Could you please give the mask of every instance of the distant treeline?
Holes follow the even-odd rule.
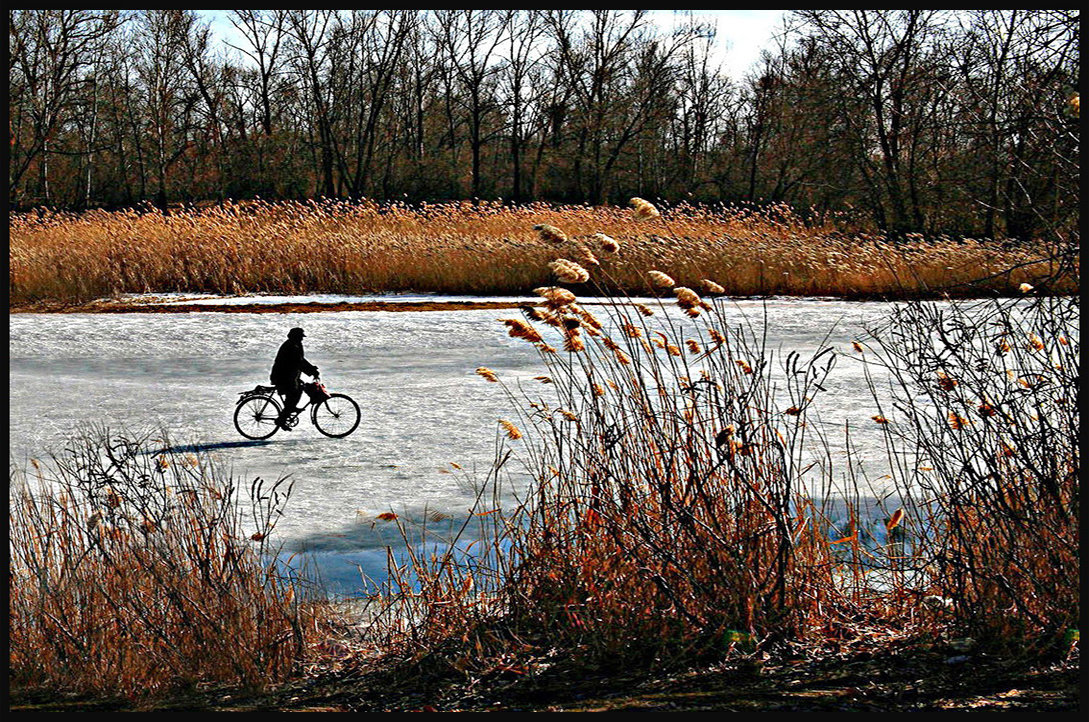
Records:
[[[230,11],[239,39],[221,42],[195,11],[9,10],[10,199],[15,209],[44,205],[73,209],[225,199],[327,197],[423,200],[475,198],[610,203],[635,195],[669,200],[786,202],[800,208],[849,211],[885,231],[1025,237],[1057,233],[1076,225],[1078,210],[1079,12],[1070,10],[975,10],[797,11],[787,16],[785,31],[744,78],[730,78],[714,65],[714,31],[682,15],[674,31],[661,30],[643,11],[478,10]]]

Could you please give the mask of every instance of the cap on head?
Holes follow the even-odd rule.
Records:
[[[305,333],[301,327],[296,327],[291,329],[288,333],[288,339],[300,339],[305,337]]]

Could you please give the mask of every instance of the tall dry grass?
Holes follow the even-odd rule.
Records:
[[[1009,292],[1025,281],[1063,292],[1077,287],[1070,274],[1045,261],[1048,250],[1040,246],[1011,247],[987,240],[913,237],[894,242],[880,234],[855,232],[842,217],[831,215],[802,220],[788,207],[706,207],[681,204],[657,216],[635,215],[622,208],[533,204],[509,207],[495,202],[405,205],[334,201],[278,202],[250,201],[164,214],[153,209],[110,212],[13,214],[9,221],[9,302],[15,306],[40,302],[79,302],[125,292],[308,293],[351,293],[407,290],[467,294],[524,293],[546,281],[556,242],[573,249],[606,238],[620,250],[597,258],[609,270],[603,290],[643,293],[646,268],[668,267],[681,285],[695,287],[700,278],[713,277],[732,295],[786,294],[847,296]],[[534,233],[535,225],[558,229],[560,236]]]
[[[869,367],[886,370],[897,421],[883,426],[889,447],[904,452],[894,455],[897,486],[927,508],[935,523],[921,550],[929,583],[950,603],[953,617],[975,635],[994,643],[1044,646],[1078,624],[1080,609],[1079,441],[1080,305],[1077,297],[967,303],[946,307],[930,304],[909,304],[896,308],[884,326],[874,330],[876,344],[865,350]]]
[[[259,688],[294,674],[325,633],[326,610],[302,580],[289,578],[268,538],[291,491],[283,480],[268,484],[258,479],[245,489],[203,455],[152,454],[152,441],[99,430],[73,439],[64,453],[45,465],[36,461],[29,475],[12,470],[9,500],[9,682],[13,689],[141,698],[213,683]]]
[[[554,647],[590,666],[675,666],[720,658],[733,650],[775,649],[798,641],[815,644],[851,636],[862,624],[884,621],[908,631],[921,621],[919,599],[936,589],[909,590],[904,546],[873,535],[873,514],[862,507],[860,489],[837,487],[832,455],[812,456],[823,443],[810,409],[837,357],[827,348],[807,360],[793,354],[779,359],[753,328],[726,326],[720,312],[699,307],[700,326],[685,333],[659,309],[616,303],[597,316],[576,304],[557,302],[540,316],[537,338],[524,325],[508,324],[510,332],[537,346],[543,363],[540,391],[515,386],[485,367],[476,373],[501,387],[521,414],[500,424],[495,485],[514,458],[533,481],[516,503],[503,504],[499,494],[481,494],[469,543],[456,539],[441,553],[400,562],[384,602],[385,615],[374,619],[371,631],[385,648],[418,660],[444,655],[457,670],[495,666],[497,657],[524,672],[528,660]],[[883,514],[891,518],[904,509],[891,505]]]
[[[962,651],[999,646],[1041,653],[1058,649],[1079,618],[1077,405],[1078,298],[994,300],[978,306],[914,302],[902,307],[858,354],[888,376],[869,375],[876,402],[868,421],[884,429],[893,475],[876,500],[864,501],[854,459],[836,460],[811,409],[838,354],[825,347],[808,359],[766,348],[759,326],[727,326],[722,303],[675,286],[676,306],[692,321],[683,326],[679,315],[614,296],[590,313],[567,288],[550,286],[537,289],[547,308],[522,307],[523,317],[503,320],[509,334],[534,346],[544,367],[532,386],[511,382],[484,366],[476,374],[504,391],[520,415],[499,422],[491,495],[483,492],[471,518],[477,528],[427,556],[399,561],[369,632],[378,647],[415,665],[460,673],[525,672],[560,655],[602,668],[681,665],[741,651],[774,650],[860,638],[912,638]],[[498,482],[514,459],[533,482],[515,503],[501,503]],[[676,285],[675,269],[661,264],[648,283]],[[894,407],[881,407],[877,384],[892,383]],[[560,279],[572,270],[563,263],[552,270]]]

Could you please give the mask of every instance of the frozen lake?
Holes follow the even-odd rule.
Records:
[[[497,418],[513,418],[512,408],[499,387],[474,375],[478,365],[493,369],[506,381],[530,381],[544,369],[531,345],[509,337],[498,318],[520,317],[516,309],[466,311],[302,313],[10,314],[10,459],[16,465],[60,451],[73,430],[90,421],[133,431],[168,429],[174,446],[202,449],[219,457],[244,479],[292,474],[296,489],[277,532],[289,549],[316,553],[325,576],[337,586],[352,587],[356,564],[375,574],[385,561],[385,545],[396,541],[373,518],[386,510],[417,517],[426,509],[462,518],[472,500],[472,485],[450,472],[453,461],[482,478],[493,457]],[[855,443],[878,440],[870,418],[874,411],[858,362],[850,357],[850,343],[885,316],[890,304],[809,299],[727,302],[723,307],[729,321],[760,324],[766,307],[770,348],[811,353],[831,329],[830,344],[844,352],[815,407],[832,433],[833,451],[842,454],[842,427],[847,419],[860,433]],[[306,357],[320,367],[327,388],[354,396],[363,409],[361,427],[347,439],[326,439],[306,419],[291,433],[278,433],[268,442],[246,442],[233,427],[232,416],[239,392],[268,382],[268,372],[279,344],[293,325],[306,328]],[[877,445],[863,455],[880,465]]]

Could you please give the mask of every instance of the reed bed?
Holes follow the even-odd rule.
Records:
[[[645,306],[615,296],[591,313],[562,285],[536,289],[546,308],[523,306],[523,317],[502,320],[510,335],[536,347],[543,371],[532,383],[510,383],[487,366],[476,369],[483,382],[497,384],[520,414],[497,422],[497,463],[471,519],[474,535],[454,538],[438,553],[391,562],[392,577],[367,634],[377,648],[414,668],[458,674],[534,673],[563,658],[598,669],[670,667],[743,655],[789,654],[863,639],[911,641],[961,654],[999,648],[1044,655],[1069,647],[1079,619],[1077,389],[1079,307],[1077,297],[994,299],[975,305],[910,302],[852,352],[866,363],[876,406],[867,422],[883,428],[893,472],[884,490],[866,489],[852,460],[835,461],[811,407],[839,354],[827,347],[807,358],[768,349],[757,326],[727,326],[721,299],[676,285],[684,275],[663,264],[645,275],[647,285],[672,286],[676,300]],[[499,482],[512,462],[533,479],[526,492],[504,505]],[[882,408],[877,384],[892,384],[894,407]],[[574,271],[567,263],[551,265],[556,282]],[[665,311],[668,302],[693,321],[687,326]],[[715,292],[725,285],[707,277],[702,286]],[[604,264],[584,272],[605,278]]]
[[[258,200],[164,212],[151,208],[108,212],[100,209],[79,214],[42,211],[10,216],[9,303],[14,306],[46,302],[77,303],[122,293],[185,292],[302,294],[413,291],[464,294],[524,293],[547,282],[556,247],[598,249],[596,257],[567,259],[588,266],[604,263],[608,280],[578,289],[583,292],[643,293],[645,268],[668,267],[680,285],[695,287],[701,278],[715,277],[728,294],[745,296],[765,294],[904,297],[916,295],[1013,293],[1022,282],[1064,293],[1076,288],[1075,273],[1056,264],[1042,245],[1015,245],[999,241],[914,235],[894,241],[881,234],[858,231],[842,214],[811,215],[805,221],[787,206],[697,206],[680,204],[662,212],[635,214],[621,207],[556,206],[540,203],[512,207],[495,202],[422,204],[322,201],[268,203]]]
[[[35,461],[29,475],[12,470],[9,503],[9,680],[13,689],[141,699],[215,683],[257,689],[294,675],[327,636],[333,616],[305,582],[278,562],[269,537],[291,491],[284,479],[269,484],[258,479],[244,489],[205,455],[150,453],[156,446],[150,439],[131,437],[102,429],[74,438],[64,453],[45,464]]]

